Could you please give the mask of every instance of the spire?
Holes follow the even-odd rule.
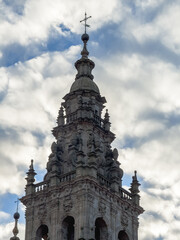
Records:
[[[18,201],[20,200],[17,200],[17,210],[14,215],[15,223],[15,225],[12,232],[13,232],[14,236],[9,239],[12,240],[20,240],[18,236],[17,238],[17,235],[19,232],[17,224],[18,226],[18,219],[20,218],[20,214],[18,212]]]
[[[33,160],[31,160],[31,163],[29,167],[29,171],[27,172],[27,176],[26,181],[27,179],[27,184],[33,184],[35,180],[34,176],[36,175],[35,170],[34,172]]]
[[[58,126],[63,126],[64,124],[64,111],[63,106],[61,106],[59,112],[57,120]]]
[[[86,12],[85,14],[85,18],[79,22],[85,22],[84,24],[85,28],[85,32],[82,36],[81,38],[83,42],[83,48],[81,52],[82,57],[77,62],[76,60],[75,66],[78,72],[76,76],[76,80],[81,78],[84,77],[88,78],[89,79],[93,80],[94,77],[93,76],[91,73],[91,72],[95,65],[93,61],[89,59],[88,58],[89,53],[87,49],[87,43],[89,39],[89,35],[86,32],[86,28],[91,26],[86,23],[88,21],[86,20],[92,17],[90,15],[88,18]]]
[[[106,131],[110,131],[110,128],[111,124],[109,120],[110,120],[110,115],[109,117],[108,109],[106,109],[106,112],[104,116],[104,128]]]
[[[34,190],[34,186],[35,178],[34,178],[36,174],[36,172],[34,170],[33,164],[33,160],[31,160],[31,163],[29,167],[29,171],[28,169],[26,180],[27,180],[26,190],[26,194],[29,194],[33,192]]]
[[[130,190],[132,194],[132,199],[133,197],[134,203],[135,203],[139,205],[139,201],[140,197],[138,193],[140,192],[139,189],[140,184],[137,179],[137,171],[134,171],[134,176],[132,176],[132,181]]]

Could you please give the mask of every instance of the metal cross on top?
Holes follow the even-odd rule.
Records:
[[[17,197],[17,201],[14,202],[18,205],[17,206],[16,212],[18,212],[19,200]]]
[[[85,18],[79,22],[83,22],[84,20],[85,24],[84,22],[85,30],[85,35],[86,33],[86,28],[91,26],[86,23],[88,19],[92,17],[92,16],[87,17],[86,11],[85,13]]]

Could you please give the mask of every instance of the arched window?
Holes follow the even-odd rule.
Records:
[[[36,240],[43,240],[41,239],[47,240],[48,238],[48,229],[47,225],[42,225],[37,229],[36,234]]]
[[[108,235],[107,226],[104,220],[102,219],[104,218],[97,218],[95,222],[95,240],[104,240],[108,239]]]
[[[69,216],[67,217],[63,220],[62,227],[62,239],[65,240],[74,240],[74,224],[75,222],[73,217]]]
[[[120,231],[118,235],[118,240],[129,240],[129,238],[125,231]]]

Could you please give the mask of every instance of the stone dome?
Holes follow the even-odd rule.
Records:
[[[95,82],[88,77],[82,76],[84,77],[81,77],[75,80],[71,87],[70,92],[73,92],[79,90],[88,90],[93,91],[97,93],[101,93],[99,91],[99,89]]]

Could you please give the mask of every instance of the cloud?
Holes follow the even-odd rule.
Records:
[[[47,41],[48,35],[51,28],[54,28],[62,35],[66,34],[66,32],[57,27],[61,24],[68,27],[73,32],[79,32],[81,28],[79,22],[82,17],[82,10],[78,9],[80,4],[82,9],[87,9],[90,13],[94,12],[94,18],[93,22],[97,24],[94,24],[94,29],[98,28],[104,23],[111,21],[119,21],[120,17],[123,12],[122,9],[122,5],[116,0],[108,0],[104,5],[102,0],[98,2],[94,0],[89,3],[79,0],[75,2],[71,1],[66,1],[66,3],[62,1],[54,1],[46,0],[46,2],[41,0],[37,2],[37,1],[32,0],[19,4],[19,8],[24,9],[20,11],[23,13],[19,15],[19,12],[17,4],[12,5],[9,8],[9,4],[2,3],[2,11],[6,12],[6,18],[4,15],[0,15],[1,20],[0,29],[1,33],[0,40],[1,46],[9,45],[15,42],[26,46],[32,42]]]
[[[138,170],[142,185],[141,192],[142,198],[141,203],[146,212],[140,218],[140,239],[146,240],[155,239],[172,239],[178,237],[178,231],[172,229],[173,222],[177,228],[179,221],[179,210],[177,214],[179,194],[177,188],[180,183],[179,172],[176,170],[180,168],[179,155],[179,139],[180,129],[179,114],[180,104],[178,94],[180,85],[179,80],[180,73],[178,67],[157,57],[146,57],[140,54],[125,54],[117,53],[114,56],[103,61],[96,59],[96,78],[101,91],[106,97],[112,124],[112,130],[117,136],[114,145],[119,148],[119,159],[126,174],[132,174],[135,169]],[[109,85],[109,79],[111,79],[111,85]]]
[[[153,21],[148,21],[142,24],[142,19],[137,19],[131,17],[129,21],[127,22],[128,28],[127,26],[128,31],[126,36],[133,37],[141,44],[143,44],[148,41],[152,41],[157,40],[163,44],[166,47],[174,52],[174,53],[179,54],[180,52],[180,44],[179,46],[180,38],[180,31],[178,25],[178,23],[180,20],[179,12],[180,8],[179,3],[178,1],[168,2],[165,1],[165,3],[152,20]],[[146,8],[149,4],[154,7],[157,6],[159,9],[160,3],[156,3],[156,5],[154,1],[148,1],[145,3],[144,1],[139,3],[136,5],[141,6],[142,15],[145,7]]]
[[[6,220],[10,218],[10,216],[8,213],[1,211],[0,211],[0,223],[1,221],[4,222],[2,221]]]
[[[129,177],[136,168],[141,184],[141,203],[146,211],[140,218],[140,240],[166,240],[177,239],[180,234],[179,229],[180,214],[179,209],[179,188],[180,180],[178,172],[179,166],[180,103],[179,96],[180,88],[179,79],[180,75],[179,64],[179,32],[178,28],[179,16],[179,6],[178,1],[169,2],[164,0],[158,1],[152,0],[144,1],[140,0],[121,2],[116,0],[98,1],[93,0],[89,3],[80,0],[76,1],[31,1],[5,1],[1,2],[0,25],[1,34],[0,39],[1,50],[0,61],[4,67],[0,67],[0,126],[0,157],[1,161],[0,178],[0,194],[9,193],[23,194],[25,182],[24,178],[32,157],[35,161],[35,169],[40,173],[36,179],[40,181],[45,169],[53,138],[50,131],[56,124],[56,119],[62,97],[68,92],[77,72],[72,65],[79,58],[81,49],[77,36],[83,29],[79,22],[83,17],[82,9],[86,9],[88,14],[94,17],[89,21],[92,26],[88,48],[97,57],[92,57],[96,65],[93,74],[102,94],[106,98],[112,124],[111,130],[117,135],[114,144],[119,150],[119,160],[124,171]],[[12,236],[13,223],[5,225],[4,221],[10,216],[3,210],[0,214],[4,220],[0,227],[3,231],[2,239]],[[24,225],[20,225],[20,233],[24,232]],[[19,237],[24,240],[24,235]],[[53,45],[57,42],[57,46]]]
[[[71,83],[75,76],[75,71],[72,66],[72,60],[76,58],[80,50],[79,47],[72,46],[68,50],[61,53],[56,52],[52,53],[44,54],[34,59],[22,63],[20,62],[8,68],[1,68],[1,77],[5,80],[1,82],[1,102],[0,109],[1,113],[0,118],[1,124],[0,133],[1,146],[0,144],[1,164],[1,185],[0,192],[3,193],[8,192],[22,194],[25,182],[20,180],[24,178],[25,173],[32,157],[35,159],[35,164],[39,164],[41,168],[45,169],[48,156],[50,153],[50,148],[53,138],[50,132],[53,127],[56,126],[55,120],[60,106],[58,99],[64,95],[69,91]],[[3,181],[9,173],[9,168],[14,173],[9,176],[8,181]]]
[[[9,239],[14,236],[13,235],[12,231],[14,227],[14,223],[12,222],[7,224],[1,225],[0,226],[0,233],[1,231],[0,240],[6,239],[5,238]],[[24,235],[25,229],[25,228],[24,224],[18,224],[19,233],[18,236],[20,239],[24,239],[25,237],[25,233]]]

